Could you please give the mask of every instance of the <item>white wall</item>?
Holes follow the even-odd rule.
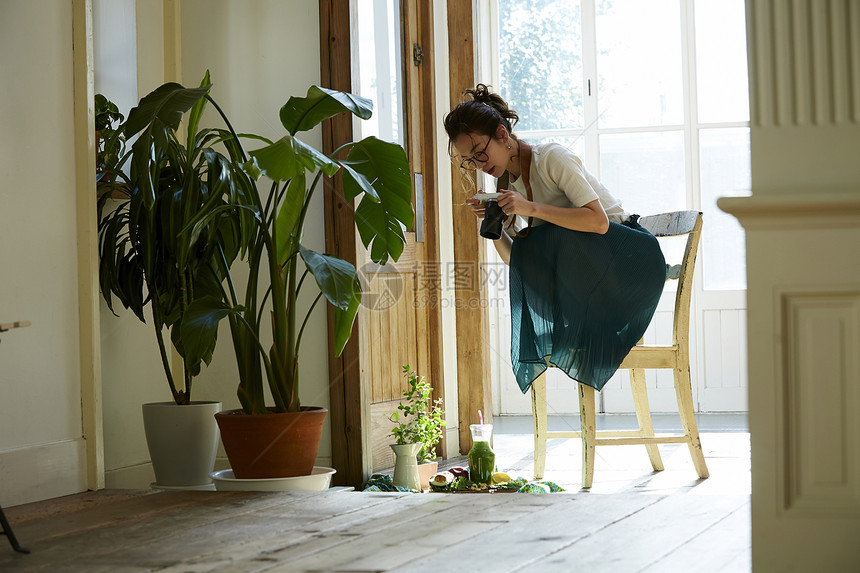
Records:
[[[211,94],[225,112],[237,131],[256,133],[276,140],[287,133],[278,119],[279,108],[292,96],[304,96],[309,86],[320,82],[319,25],[319,6],[316,0],[277,1],[183,0],[181,13],[182,79],[184,85],[198,85],[208,68],[213,84]],[[303,336],[300,358],[300,399],[302,404],[329,407],[326,315],[322,303],[316,308]],[[219,334],[219,345],[212,365],[200,377],[198,389],[213,390],[224,402],[225,408],[239,406],[236,396],[237,371],[226,323]],[[320,252],[325,250],[322,194],[319,190],[308,214],[303,245]],[[330,423],[327,419],[317,462],[328,466],[331,462]],[[318,128],[299,136],[308,144],[321,148],[321,132]],[[221,125],[220,119],[211,108],[203,120],[209,125]],[[313,286],[303,291],[305,309],[316,295]]]
[[[11,505],[72,493],[86,488],[84,445],[82,435],[78,305],[76,201],[72,29],[72,3],[67,0],[4,0],[0,28],[0,200],[0,322],[30,320],[33,326],[0,334],[0,505]]]
[[[114,315],[101,298],[100,323],[101,330],[105,484],[107,488],[128,487],[147,487],[154,479],[144,434],[141,407],[143,403],[172,400],[161,364],[156,339],[151,325],[142,323],[114,298]],[[93,42],[95,93],[101,93],[114,102],[125,116],[143,94],[138,91],[138,56],[146,62],[154,58],[146,53],[138,54],[136,0],[93,0]],[[204,398],[192,394],[195,400]],[[162,59],[159,52],[155,59]],[[154,2],[145,2],[155,7]],[[157,11],[160,19],[160,4]]]

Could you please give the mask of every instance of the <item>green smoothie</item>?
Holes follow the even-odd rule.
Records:
[[[492,485],[492,478],[495,467],[495,455],[490,446],[488,441],[474,441],[471,449],[468,455],[469,467],[469,478],[472,482],[481,483]]]

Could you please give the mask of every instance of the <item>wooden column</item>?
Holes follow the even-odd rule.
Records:
[[[334,477],[334,484],[362,487],[365,476],[365,469],[370,467],[369,452],[364,450],[367,442],[362,436],[369,431],[369,423],[363,415],[362,405],[367,402],[361,390],[359,345],[357,337],[352,337],[340,357],[334,357],[333,324],[333,310],[328,304],[329,374],[332,463],[337,471]],[[320,0],[321,86],[351,93],[350,53],[349,0]],[[356,264],[355,228],[352,208],[344,199],[341,177],[337,176],[334,180],[326,180],[324,207],[326,252]],[[322,124],[323,150],[327,155],[341,145],[353,139],[351,114],[341,114]]]
[[[413,147],[410,154],[413,162],[413,171],[423,175],[423,209],[425,234],[422,259],[432,264],[441,260],[439,240],[438,184],[436,137],[437,129],[441,129],[435,98],[435,52],[432,2],[421,0],[409,0],[404,3],[404,17],[407,24],[405,55],[413,55],[412,45],[417,42],[423,54],[417,67],[413,62],[406,62],[410,72],[405,74],[406,96],[409,100],[410,132],[409,145]],[[427,343],[428,352],[426,369],[433,387],[432,400],[444,398],[446,381],[444,377],[442,343],[441,308],[439,304],[426,305]],[[425,277],[419,295],[423,300],[441,300],[441,281]],[[436,451],[443,459],[458,453],[449,451],[445,432]],[[453,410],[445,415],[447,420],[454,414]],[[413,204],[417,205],[417,197],[413,197]]]
[[[487,310],[479,303],[487,298],[486,282],[482,278],[482,263],[485,259],[485,241],[478,236],[476,219],[469,208],[463,207],[464,199],[475,192],[475,182],[463,181],[458,167],[452,167],[454,218],[454,269],[448,280],[453,280],[457,300],[456,325],[460,450],[465,454],[471,447],[469,424],[478,422],[477,410],[483,411],[485,423],[492,420],[490,379],[489,326]],[[473,19],[472,3],[461,0],[448,0],[450,107],[460,102],[463,90],[475,87],[475,67],[472,23]]]
[[[93,107],[94,89],[94,68],[92,2],[88,0],[74,0],[73,5],[74,89],[75,159],[76,170],[75,177],[76,194],[78,265],[79,342],[82,427],[86,448],[87,489],[93,490],[104,489],[104,449],[102,395],[99,283],[98,226],[96,201],[94,111]]]

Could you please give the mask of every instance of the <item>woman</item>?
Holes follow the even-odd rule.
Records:
[[[572,378],[600,391],[647,328],[661,295],[667,268],[657,240],[637,223],[638,215],[629,215],[603,185],[585,169],[579,157],[557,143],[530,145],[511,132],[519,118],[500,96],[481,83],[475,89],[464,92],[468,99],[455,107],[444,119],[451,155],[460,156],[462,169],[479,169],[497,179],[498,203],[506,218],[505,232],[493,243],[502,259],[510,266],[510,289],[512,324],[512,368],[523,393],[550,364],[563,370]],[[476,199],[466,199],[477,217],[484,216],[485,204]],[[517,228],[516,221],[528,220],[526,228]]]

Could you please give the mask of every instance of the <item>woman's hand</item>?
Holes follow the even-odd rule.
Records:
[[[519,215],[524,217],[528,217],[534,215],[533,203],[517,192],[509,190],[499,190],[502,194],[497,201],[502,210],[507,216],[514,215]]]
[[[471,198],[466,199],[466,203],[471,209],[478,219],[483,219],[486,207],[486,203],[482,202],[477,199]]]

